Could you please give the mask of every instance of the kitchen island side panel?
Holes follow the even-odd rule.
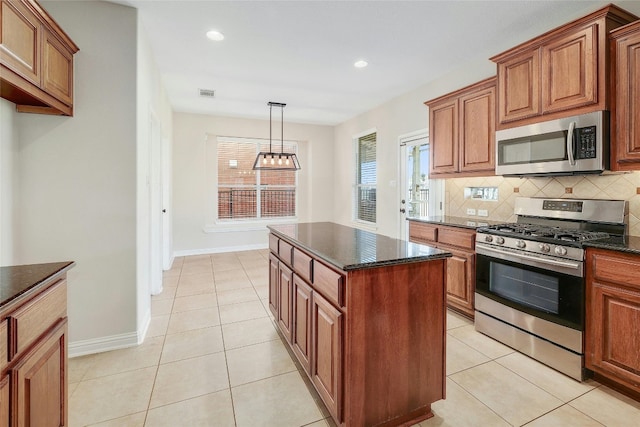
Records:
[[[345,393],[345,425],[400,425],[406,420],[413,424],[432,416],[431,403],[445,398],[445,319],[446,259],[428,261],[354,271],[348,274],[346,291],[347,315],[345,342]]]

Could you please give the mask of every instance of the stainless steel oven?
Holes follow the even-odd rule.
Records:
[[[625,201],[617,201],[517,198],[518,223],[496,225],[479,229],[476,238],[476,270],[475,321],[476,329],[578,380],[584,379],[583,342],[585,307],[584,257],[582,243],[589,240],[608,237],[610,233],[623,233],[626,208]]]

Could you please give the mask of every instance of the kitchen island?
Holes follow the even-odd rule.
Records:
[[[411,425],[433,416],[430,404],[445,397],[445,300],[446,260],[451,254],[433,247],[412,243],[333,223],[305,223],[270,227],[269,244],[269,306],[281,333],[339,426],[388,426]]]

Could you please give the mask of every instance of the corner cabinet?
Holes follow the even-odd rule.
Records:
[[[615,101],[612,107],[611,140],[612,149],[611,170],[640,170],[640,20],[611,32],[611,45],[612,59],[615,69],[612,85],[612,91],[615,95]]]
[[[270,255],[269,260],[269,305],[279,331],[286,341],[337,425],[343,427],[383,425],[388,426],[412,425],[432,416],[431,403],[444,398],[445,377],[444,336],[444,258],[418,262],[400,263],[394,257],[394,264],[345,271],[336,267],[295,240],[272,232],[269,236]],[[313,242],[327,249],[327,242],[317,242],[325,238],[334,243],[330,231]]]
[[[640,330],[637,326],[640,322],[640,278],[637,273],[640,269],[640,256],[609,250],[587,248],[586,255],[587,264],[586,269],[586,303],[585,366],[605,378],[637,394],[640,393]]]
[[[73,56],[79,49],[69,37],[35,0],[1,0],[0,7],[0,82],[0,96],[16,104],[17,111],[43,114],[66,115],[73,116]]]
[[[409,220],[409,238],[412,242],[434,246],[452,253],[452,257],[447,259],[446,273],[447,281],[446,297],[448,306],[453,309],[469,317],[474,318],[475,270],[475,230],[443,225],[428,224],[413,220]]]
[[[608,44],[609,40],[608,31],[638,19],[635,16],[613,5],[609,5],[580,19],[571,22],[491,58],[497,65],[498,129],[502,129],[567,116],[609,109],[610,105],[608,85],[611,77]]]
[[[431,148],[430,175],[437,178],[471,176],[486,176],[495,174],[495,93],[496,81],[494,77],[432,100],[425,102],[429,109],[430,144]]]

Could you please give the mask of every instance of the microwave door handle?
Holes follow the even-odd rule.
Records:
[[[574,155],[574,147],[573,140],[574,140],[573,136],[576,123],[571,121],[567,135],[566,144],[567,151],[569,163],[572,167],[576,165],[576,163]]]

